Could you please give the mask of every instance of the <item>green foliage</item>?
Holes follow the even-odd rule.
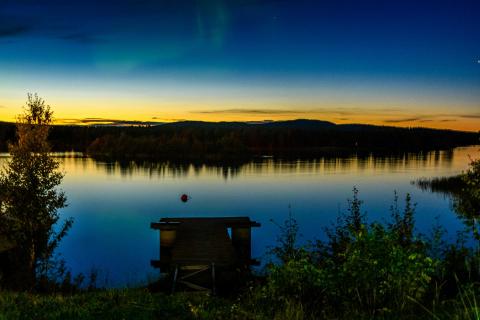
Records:
[[[279,246],[274,251],[282,263],[270,266],[266,284],[250,292],[249,299],[254,307],[273,317],[289,303],[298,306],[304,314],[311,315],[316,318],[333,316],[340,317],[353,314],[367,318],[380,316],[384,317],[413,314],[418,306],[411,299],[422,301],[428,293],[439,262],[428,255],[428,243],[414,235],[414,206],[409,195],[406,196],[405,207],[401,213],[398,207],[398,199],[396,193],[392,210],[392,221],[387,227],[377,223],[368,224],[366,215],[362,210],[362,202],[358,196],[358,190],[354,187],[352,199],[348,201],[348,213],[342,216],[333,229],[327,229],[328,241],[317,241],[314,246],[302,247],[295,243],[298,226],[292,216],[281,228]]]
[[[408,193],[405,198],[405,207],[402,215],[398,206],[398,196],[395,191],[394,198],[394,203],[391,208],[391,214],[392,222],[389,226],[389,230],[395,238],[396,241],[403,246],[407,246],[411,245],[413,240],[414,234],[414,227],[415,223],[414,218],[415,208],[415,204],[412,204],[411,197]]]
[[[450,319],[480,319],[480,299],[477,297],[480,297],[480,288],[478,283],[467,283],[465,284],[460,284],[459,283],[460,287],[456,301],[457,303],[451,303],[453,311],[450,315]],[[458,303],[459,300],[462,303]]]
[[[480,241],[480,159],[472,161],[468,170],[461,176],[464,186],[460,195],[454,198],[454,207],[455,209],[471,229],[476,240]]]
[[[298,224],[291,212],[291,208],[289,206],[289,216],[287,220],[285,220],[283,225],[276,224],[280,230],[279,235],[277,239],[277,245],[270,249],[269,253],[272,254],[283,263],[287,263],[288,261],[295,260],[299,257],[300,251],[298,248],[297,243],[298,233],[299,229]],[[271,222],[276,223],[273,219]]]
[[[414,297],[420,300],[425,295],[434,271],[434,261],[425,254],[425,250],[421,247],[406,247],[397,241],[395,235],[387,231],[381,225],[373,225],[368,229],[364,229],[357,234],[354,241],[349,244],[344,252],[340,253],[344,259],[341,264],[333,266],[328,272],[336,274],[332,281],[330,288],[332,296],[332,301],[343,301],[345,310],[362,310],[371,315],[384,312],[403,313],[410,308],[408,297]]]
[[[470,189],[469,193],[471,194],[474,199],[480,200],[480,159],[476,159],[478,160],[475,160],[470,163],[470,167],[464,175],[464,180],[466,184],[469,188]]]
[[[353,189],[353,199],[348,199],[348,210],[349,214],[345,218],[346,226],[349,233],[354,234],[360,232],[363,227],[363,225],[365,218],[365,214],[361,212],[361,207],[364,201],[359,200],[358,195],[358,190],[355,186]]]
[[[42,99],[35,95],[29,94],[24,114],[19,116],[17,122],[17,141],[9,147],[11,158],[6,166],[0,174],[0,232],[4,235],[17,246],[9,256],[9,265],[13,270],[8,279],[8,286],[22,288],[32,288],[38,278],[36,273],[47,274],[53,252],[72,224],[72,220],[66,220],[56,232],[53,227],[61,219],[57,210],[66,206],[66,198],[63,192],[57,189],[64,175],[59,170],[59,163],[49,155],[50,147],[48,140],[49,129],[52,121],[52,112]]]

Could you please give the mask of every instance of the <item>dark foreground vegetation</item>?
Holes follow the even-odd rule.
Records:
[[[203,295],[181,294],[169,295],[160,293],[154,294],[144,289],[113,289],[111,290],[99,290],[69,295],[57,294],[43,295],[27,293],[0,293],[0,319],[56,319],[60,320],[67,319],[103,319],[107,320],[134,319],[138,320],[157,319],[242,319],[242,317],[232,317],[235,308],[233,302],[219,298],[214,298]]]
[[[85,152],[94,157],[125,158],[201,159],[248,157],[267,154],[309,156],[328,151],[390,151],[388,152],[445,149],[459,146],[477,144],[479,137],[478,133],[420,128],[404,128],[368,125],[337,125],[326,121],[310,120],[294,120],[256,124],[233,122],[222,122],[218,123],[189,121],[150,126],[133,127],[93,126],[53,126],[49,137],[54,151],[73,151]],[[14,139],[15,126],[4,122],[0,127],[0,150],[7,151],[7,142]]]

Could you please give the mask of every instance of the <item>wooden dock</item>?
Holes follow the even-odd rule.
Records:
[[[249,266],[258,263],[251,258],[251,227],[260,227],[260,224],[245,217],[222,217],[218,218],[162,218],[159,222],[151,223],[151,228],[160,231],[160,260],[151,260],[152,267],[160,268],[161,272],[173,273],[173,291],[178,281],[191,289],[202,290],[206,287],[191,282],[193,277],[210,270],[212,279],[212,289],[215,293],[215,279],[216,269],[239,269],[248,270]]]

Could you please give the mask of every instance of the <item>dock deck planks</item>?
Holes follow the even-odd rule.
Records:
[[[213,262],[218,265],[228,265],[236,263],[236,254],[224,223],[220,220],[204,219],[183,219],[177,230],[177,238],[175,244],[172,249],[172,264],[209,264]]]

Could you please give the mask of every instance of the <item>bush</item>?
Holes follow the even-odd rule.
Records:
[[[356,315],[364,317],[389,316],[411,314],[419,307],[416,301],[423,301],[429,290],[433,277],[439,266],[439,261],[428,256],[429,243],[414,234],[414,207],[408,194],[403,213],[398,210],[397,195],[392,208],[392,222],[387,226],[376,223],[368,224],[366,214],[362,212],[362,202],[358,197],[358,190],[354,187],[352,199],[348,201],[349,205],[348,214],[343,215],[335,226],[327,230],[328,241],[317,241],[309,246],[301,247],[296,244],[298,225],[291,215],[280,230],[279,246],[271,250],[282,263],[269,265],[266,284],[250,292],[249,300],[255,308],[261,310],[271,317],[285,311],[286,304],[298,306],[303,313],[317,317]]]

